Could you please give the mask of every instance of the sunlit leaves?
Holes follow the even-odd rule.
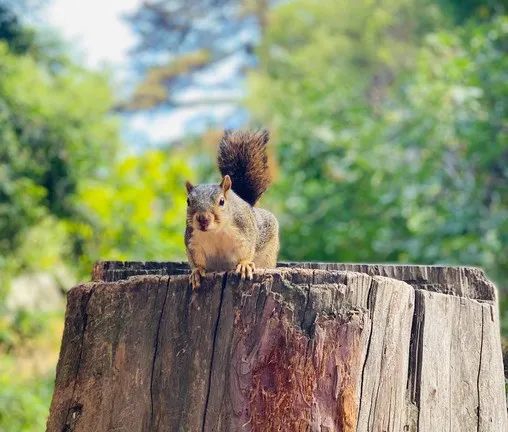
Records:
[[[184,155],[174,150],[170,152],[152,150],[139,155],[127,157],[111,168],[110,174],[104,179],[84,182],[78,198],[82,214],[89,224],[75,226],[76,234],[81,237],[86,245],[84,256],[89,260],[99,259],[129,259],[133,260],[182,258],[184,250],[183,243],[183,233],[185,225],[186,194],[184,184],[186,179],[192,179],[193,175]]]

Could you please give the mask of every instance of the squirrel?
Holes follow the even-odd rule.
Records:
[[[266,129],[257,132],[235,131],[225,131],[218,147],[217,165],[222,176],[221,184],[202,184],[194,185],[186,181],[187,197],[187,215],[185,237],[186,252],[191,269],[190,282],[193,289],[199,289],[201,282],[201,278],[208,271],[227,271],[234,270],[243,279],[252,279],[255,268],[275,268],[279,247],[278,221],[274,215],[268,211],[254,206],[271,183],[266,149],[270,134]]]

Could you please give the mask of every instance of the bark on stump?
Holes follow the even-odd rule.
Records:
[[[134,263],[106,262],[96,264],[92,283],[77,286],[69,292],[64,332],[48,426],[48,431],[165,431],[174,432],[243,431],[331,432],[346,431],[489,431],[504,432],[508,431],[496,290],[479,269],[450,267],[288,263],[275,270],[257,272],[252,282],[241,282],[234,274],[210,274],[199,291],[194,294],[187,283],[187,266],[182,263]]]

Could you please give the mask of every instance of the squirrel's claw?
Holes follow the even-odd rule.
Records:
[[[205,274],[205,270],[203,268],[197,267],[192,270],[192,271],[190,275],[189,280],[192,286],[193,290],[197,290],[200,287],[201,283],[201,278],[206,275]]]
[[[255,269],[255,265],[253,262],[249,261],[242,261],[237,265],[236,270],[236,272],[241,278],[243,280],[247,279],[252,280],[253,278],[253,272]]]

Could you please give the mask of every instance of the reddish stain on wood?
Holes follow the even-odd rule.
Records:
[[[353,314],[340,317],[318,318],[309,334],[294,325],[290,311],[269,296],[262,315],[267,318],[260,335],[252,334],[259,330],[249,324],[244,325],[237,312],[236,323],[235,363],[243,365],[241,371],[233,370],[233,381],[238,380],[237,389],[247,389],[243,397],[248,400],[248,409],[243,412],[244,425],[253,432],[280,431],[302,431],[319,430],[331,432],[354,432],[358,411],[357,398],[359,382],[357,378],[364,354],[360,341],[365,325],[362,316]]]

